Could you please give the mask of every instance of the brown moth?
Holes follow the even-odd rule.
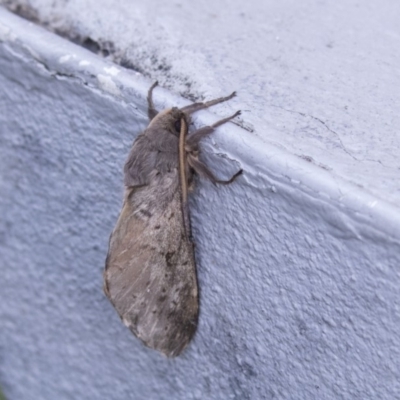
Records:
[[[240,111],[209,126],[204,127],[187,136],[191,113],[231,99],[235,94],[203,103],[195,103],[179,109],[175,107],[158,113],[153,105],[152,94],[157,82],[149,90],[147,99],[150,124],[135,140],[124,168],[125,195],[122,209],[110,239],[104,274],[104,291],[125,324],[146,346],[157,350],[169,357],[178,356],[188,344],[196,331],[199,309],[197,277],[187,201],[188,188],[192,181],[194,171],[215,183],[230,184],[242,171],[237,172],[229,181],[218,180],[198,158],[200,140],[214,131],[216,127],[225,123],[241,113]]]

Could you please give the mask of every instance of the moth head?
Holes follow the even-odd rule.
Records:
[[[181,121],[183,117],[186,121],[187,126],[190,122],[190,117],[189,115],[178,108],[174,107],[170,109],[169,116],[169,125],[171,133],[179,137],[181,129]]]
[[[178,137],[179,137],[181,128],[181,119],[185,118],[187,125],[190,123],[190,116],[186,113],[176,107],[172,107],[174,108],[167,109],[157,114],[155,118],[151,122],[149,126],[153,126],[156,127],[161,128]]]

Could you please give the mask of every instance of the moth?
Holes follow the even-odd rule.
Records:
[[[188,205],[188,189],[193,186],[194,172],[209,179],[214,183],[229,184],[243,171],[241,169],[227,181],[217,179],[214,175],[198,158],[200,140],[213,132],[219,126],[239,115],[240,111],[209,126],[202,127],[188,136],[191,113],[230,100],[235,96],[235,92],[228,96],[203,103],[195,103],[179,109],[175,107],[159,112],[155,109],[152,96],[156,81],[150,88],[147,94],[149,125],[135,140],[124,167],[124,178],[125,192],[122,210],[110,238],[104,273],[104,292],[115,308],[124,324],[147,346],[171,357],[179,355],[189,343],[196,330],[199,311],[199,297],[193,244],[191,234]]]

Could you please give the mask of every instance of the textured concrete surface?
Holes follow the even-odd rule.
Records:
[[[133,138],[146,124],[144,95],[149,84],[141,75],[121,68],[0,9],[0,178],[0,258],[2,262],[0,316],[0,383],[9,399],[228,399],[395,399],[400,391],[400,338],[397,331],[400,323],[399,264],[400,254],[399,209],[317,166],[230,123],[203,144],[204,157],[219,176],[227,176],[240,165],[245,173],[234,185],[219,188],[201,180],[190,199],[201,295],[200,329],[187,351],[177,360],[168,360],[144,347],[127,331],[102,293],[102,273],[108,238],[121,204],[123,163]],[[157,105],[185,104],[184,100],[158,89]],[[235,110],[240,101],[214,109],[221,117]],[[203,112],[196,121],[199,125],[214,121],[218,116]]]

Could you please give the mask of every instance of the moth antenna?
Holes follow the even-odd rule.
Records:
[[[219,98],[206,102],[193,103],[193,104],[184,107],[180,110],[182,111],[189,114],[212,106],[229,100],[236,96],[236,92],[232,92],[229,96]]]
[[[148,104],[148,115],[150,122],[158,113],[158,112],[155,108],[153,100],[153,96],[152,96],[154,88],[157,86],[158,86],[158,81],[155,81],[150,88],[148,92],[147,100]]]

